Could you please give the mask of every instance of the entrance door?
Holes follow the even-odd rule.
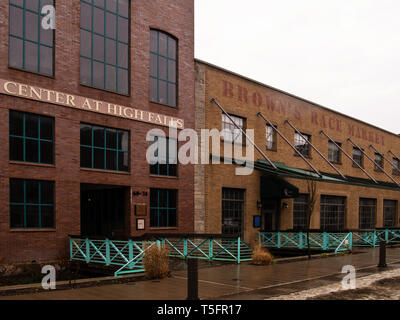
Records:
[[[262,205],[262,223],[263,231],[278,231],[280,227],[280,214],[279,205],[280,201],[275,199],[276,200],[272,200],[264,201]]]
[[[112,237],[115,232],[119,232],[125,230],[125,200],[126,188],[98,185],[81,185],[81,234],[87,236],[93,236]]]

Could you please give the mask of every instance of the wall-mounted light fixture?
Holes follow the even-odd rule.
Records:
[[[289,207],[288,203],[284,202],[282,205],[283,208],[286,209]]]
[[[259,201],[257,201],[257,209],[262,209],[262,203]]]

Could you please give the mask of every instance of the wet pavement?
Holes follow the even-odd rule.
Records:
[[[199,268],[199,295],[201,299],[257,300],[340,282],[343,278],[342,267],[346,265],[352,265],[358,270],[356,276],[360,278],[383,270],[376,267],[379,257],[379,249],[362,249],[360,253],[342,256],[329,257],[288,263],[279,263],[268,266],[257,266],[247,263],[238,265],[234,264],[224,264]],[[121,284],[97,286],[93,287],[73,289],[5,297],[0,297],[0,299],[20,299],[33,300],[37,299],[52,300],[102,300],[185,300],[187,295],[186,289],[187,285],[186,271],[177,269],[172,272],[172,277],[158,281],[140,281]],[[384,271],[400,267],[400,248],[387,248],[387,261],[389,265]]]

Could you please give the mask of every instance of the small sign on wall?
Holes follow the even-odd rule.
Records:
[[[144,204],[136,204],[135,207],[135,215],[138,216],[146,216],[147,214],[147,206]]]
[[[260,228],[261,226],[261,217],[260,215],[257,215],[253,216],[253,227],[256,228]]]
[[[139,230],[145,230],[145,219],[136,219],[136,229]]]

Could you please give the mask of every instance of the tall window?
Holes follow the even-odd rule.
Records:
[[[311,136],[306,134],[301,134],[297,132],[295,132],[294,143],[295,143],[295,147],[302,155],[306,157],[310,157],[310,146],[308,142],[311,140]]]
[[[10,159],[12,161],[16,161],[46,164],[54,164],[54,119],[49,117],[15,111],[10,110],[9,119],[9,137]]]
[[[307,194],[301,194],[296,198],[294,199],[293,216],[293,229],[298,230],[305,230],[308,228],[307,221],[307,208],[309,195]]]
[[[223,129],[222,133],[224,141],[237,143],[241,145],[244,141],[242,132],[237,127],[237,125],[240,129],[245,130],[245,119],[237,116],[231,115],[230,116],[234,123],[224,114],[222,114],[222,129]]]
[[[244,204],[245,191],[240,189],[222,188],[222,234],[231,235],[236,235],[241,233],[243,228]]]
[[[374,229],[376,225],[377,200],[375,199],[360,198],[359,203],[359,229]]]
[[[129,0],[99,0],[95,1],[85,0],[81,0],[80,27],[80,75],[81,83],[85,85],[114,92],[125,95],[129,95],[129,31],[130,27],[129,12]]]
[[[177,227],[177,190],[163,189],[150,189],[150,227],[160,228]]]
[[[129,132],[127,131],[102,127],[86,124],[81,124],[80,132],[81,156],[81,167],[86,168],[129,172]]]
[[[20,179],[10,179],[10,227],[14,229],[24,228],[28,229],[43,228],[55,228],[54,209],[54,183],[49,181],[26,180]]]
[[[394,200],[384,200],[383,206],[383,210],[384,218],[383,216],[384,222],[384,227],[388,228],[392,228],[397,226],[397,219],[398,213],[397,215],[398,209],[398,201]]]
[[[356,163],[361,167],[363,167],[363,154],[361,150],[355,147],[353,149],[353,159],[355,163]],[[358,167],[354,164],[353,162],[353,166],[356,167]]]
[[[41,13],[43,5],[54,5],[54,0],[10,0],[9,13],[9,66],[12,67],[48,76],[53,76],[54,72],[53,62],[54,56],[54,30],[50,29],[47,30],[41,27],[43,17]]]
[[[177,140],[164,137],[157,136],[152,144],[157,144],[157,150],[155,155],[159,161],[155,164],[150,164],[150,173],[155,175],[168,176],[177,176]]]
[[[171,36],[161,31],[155,30],[151,30],[150,33],[150,101],[167,105],[174,107],[178,106],[177,105],[177,40]]]
[[[277,147],[276,134],[276,132],[272,126],[268,125],[266,127],[266,146],[268,150],[271,150],[276,151]]]
[[[321,195],[320,214],[320,226],[323,231],[341,231],[345,229],[345,213],[346,199],[345,197],[333,196]]]
[[[340,142],[335,144],[333,141],[329,141],[328,144],[328,160],[333,163],[340,163],[341,161],[341,154],[340,150],[338,146],[341,146]]]
[[[379,168],[383,168],[384,166],[383,156],[379,153],[375,153],[374,162],[375,163],[374,166],[374,170],[377,171],[383,171]]]
[[[400,175],[400,160],[396,158],[393,158],[393,164],[392,173],[396,175]]]

